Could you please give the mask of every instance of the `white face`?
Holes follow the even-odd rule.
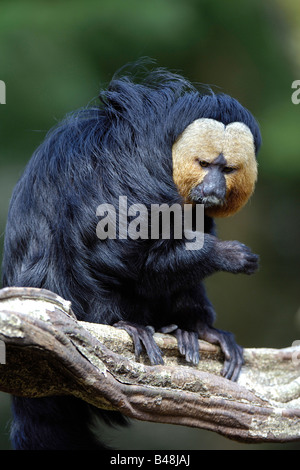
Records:
[[[187,127],[174,144],[172,149],[173,165],[173,178],[179,192],[186,202],[194,202],[189,199],[191,190],[201,183],[207,172],[207,167],[222,154],[226,161],[226,166],[233,171],[225,175],[226,181],[226,201],[221,207],[210,208],[207,214],[213,216],[227,216],[233,214],[245,204],[253,192],[257,176],[257,166],[255,152],[254,138],[249,128],[241,122],[234,122],[227,125],[212,119],[202,118],[195,121]]]

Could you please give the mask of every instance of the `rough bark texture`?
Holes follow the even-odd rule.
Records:
[[[223,359],[219,347],[200,341],[201,360],[198,367],[188,366],[178,354],[175,338],[169,335],[155,334],[155,339],[164,353],[165,366],[150,366],[145,356],[137,363],[134,357],[132,341],[126,332],[109,326],[78,322],[72,312],[70,303],[46,290],[27,288],[8,288],[0,290],[0,361],[6,364],[0,364],[0,390],[20,396],[35,397],[66,394],[78,397],[100,408],[117,409],[129,417],[142,420],[191,426],[212,430],[232,439],[247,442],[268,442],[300,440],[300,346],[280,350],[268,349],[245,349],[245,363],[237,384],[220,377]],[[3,345],[5,341],[5,357]]]

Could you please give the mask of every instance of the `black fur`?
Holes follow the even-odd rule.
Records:
[[[221,344],[225,357],[225,376],[232,377],[234,367],[241,368],[241,349],[235,345],[232,335],[216,330],[212,327],[215,315],[201,282],[205,277],[217,271],[254,272],[256,262],[249,249],[236,242],[221,242],[215,237],[213,221],[207,217],[204,249],[196,251],[185,250],[185,240],[99,240],[96,235],[97,218],[96,209],[99,204],[108,203],[118,206],[119,195],[127,195],[129,205],[140,202],[149,208],[151,204],[182,203],[172,178],[172,143],[192,121],[201,117],[213,118],[226,124],[239,120],[248,125],[254,135],[256,150],[261,146],[259,129],[252,115],[234,99],[226,95],[209,92],[202,95],[182,77],[158,69],[148,75],[142,83],[137,84],[128,77],[114,78],[107,90],[100,94],[101,104],[72,114],[50,132],[32,157],[13,193],[7,223],[3,267],[3,286],[30,286],[48,289],[71,301],[74,312],[79,320],[123,326],[135,336],[138,356],[147,336],[151,344],[147,351],[153,364],[161,362],[160,351],[154,351],[152,331],[142,328],[151,324],[156,330],[172,323],[179,326],[174,332],[178,339],[179,349],[188,361],[196,363],[200,360],[195,339],[201,337]],[[13,446],[18,449],[86,449],[100,448],[89,430],[91,406],[74,399],[60,398],[30,399],[14,398]],[[120,421],[117,414],[106,414],[104,419]]]

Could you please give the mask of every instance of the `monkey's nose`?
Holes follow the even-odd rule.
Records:
[[[203,190],[203,196],[207,198],[210,197],[214,197],[220,200],[222,200],[225,198],[226,192],[226,188],[213,185],[204,185]]]
[[[224,176],[218,171],[211,171],[204,177],[202,185],[203,196],[207,198],[208,197],[214,197],[220,200],[224,200],[226,193],[226,181]]]

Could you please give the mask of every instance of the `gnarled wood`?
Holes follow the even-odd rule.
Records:
[[[176,339],[170,335],[155,334],[155,339],[164,353],[165,366],[150,366],[146,357],[142,357],[140,362],[135,361],[132,340],[126,332],[109,326],[78,322],[71,310],[71,304],[53,293],[42,289],[24,288],[5,288],[0,291],[0,340],[5,342],[6,364],[0,364],[0,390],[20,396],[35,397],[55,395],[74,395],[100,408],[117,409],[126,415],[136,419],[198,427],[211,430],[233,439],[246,442],[263,442],[290,441],[300,439],[300,346],[280,350],[268,349],[245,349],[245,363],[237,384],[220,377],[223,359],[219,347],[200,341],[201,360],[198,367],[191,367],[178,355]]]

